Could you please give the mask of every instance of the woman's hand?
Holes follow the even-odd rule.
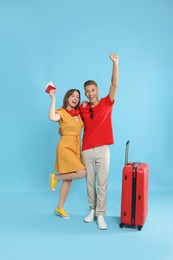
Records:
[[[52,89],[49,93],[49,95],[52,99],[56,97],[55,96],[56,90]]]

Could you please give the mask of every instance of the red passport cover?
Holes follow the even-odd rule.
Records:
[[[53,89],[56,90],[56,88],[53,83],[52,81],[50,82],[46,85],[46,89],[45,92],[48,93]]]

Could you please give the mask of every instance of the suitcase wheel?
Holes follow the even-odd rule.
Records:
[[[142,231],[141,230],[143,226],[138,226],[138,231]]]
[[[120,223],[119,226],[121,228],[123,228],[124,224],[122,223]]]

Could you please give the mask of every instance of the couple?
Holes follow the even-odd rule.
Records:
[[[118,64],[119,58],[117,54],[111,54],[110,57],[113,63],[111,83],[110,89],[107,96],[99,100],[98,96],[99,90],[96,82],[92,80],[89,80],[84,83],[84,90],[89,102],[85,102],[80,105],[80,91],[76,89],[71,89],[65,94],[62,108],[55,109],[56,98],[55,95],[56,90],[51,90],[49,94],[52,100],[49,113],[50,120],[58,122],[63,134],[57,146],[55,170],[58,174],[52,173],[50,176],[50,189],[54,191],[59,181],[63,180],[61,188],[59,201],[55,213],[64,218],[71,218],[64,209],[64,204],[70,189],[72,180],[82,178],[86,176],[88,199],[90,207],[89,215],[84,218],[84,222],[92,222],[96,215],[98,227],[101,229],[107,229],[107,224],[104,218],[106,211],[106,205],[110,156],[109,145],[114,143],[111,117],[118,84]],[[82,146],[82,160],[81,162],[80,141],[80,135],[83,125],[84,127],[84,132]]]

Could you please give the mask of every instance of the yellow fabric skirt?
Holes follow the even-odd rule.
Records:
[[[70,136],[63,135],[59,142],[57,146],[56,154],[56,158],[55,171],[61,173],[68,173],[83,169],[85,169],[85,166],[81,163],[80,152],[80,137],[79,135],[73,136],[70,135]]]

